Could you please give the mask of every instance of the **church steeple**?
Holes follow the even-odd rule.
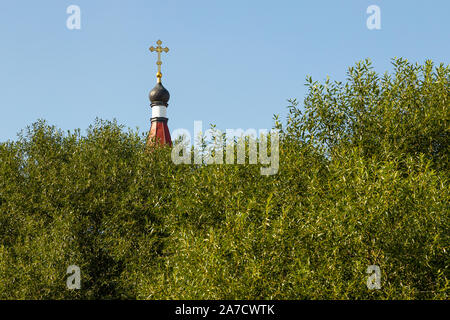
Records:
[[[161,52],[169,52],[169,48],[161,48],[162,40],[157,40],[157,47],[150,47],[150,51],[152,52],[156,51],[158,55],[158,59],[156,63],[158,67],[158,71],[156,75],[157,79],[157,83],[153,89],[149,92],[150,105],[152,109],[151,126],[147,141],[147,145],[154,145],[155,143],[163,145],[172,145],[170,134],[167,123],[168,122],[167,113],[168,102],[170,98],[170,95],[168,91],[162,84],[161,80],[162,76],[161,69]]]

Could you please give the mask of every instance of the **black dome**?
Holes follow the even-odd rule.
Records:
[[[165,89],[163,85],[159,82],[155,86],[150,92],[149,97],[152,106],[155,105],[163,105],[167,106],[170,98],[170,95],[167,89]]]

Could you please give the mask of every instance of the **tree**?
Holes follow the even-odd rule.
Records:
[[[293,99],[285,125],[275,117],[275,125],[280,131],[280,168],[276,175],[262,176],[257,165],[175,165],[171,160],[171,148],[145,149],[145,136],[112,122],[97,120],[83,136],[80,131],[64,133],[40,120],[20,134],[18,140],[0,143],[0,299],[330,299],[447,299],[449,226],[448,221],[448,117],[449,67],[428,62],[422,66],[399,59],[393,61],[395,74],[378,77],[367,60],[349,69],[347,83],[326,81],[322,84],[307,77],[308,92],[303,111]],[[66,289],[67,268],[75,264],[81,269],[81,290]],[[381,290],[368,290],[366,269],[372,265],[380,266]]]

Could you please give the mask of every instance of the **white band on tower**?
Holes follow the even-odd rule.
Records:
[[[166,118],[167,116],[167,107],[165,106],[153,106],[152,109],[152,118],[158,117],[162,117]]]

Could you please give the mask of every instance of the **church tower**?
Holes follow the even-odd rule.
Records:
[[[157,40],[157,47],[150,47],[150,51],[152,52],[156,51],[158,55],[158,59],[156,63],[158,67],[157,78],[157,82],[154,88],[149,93],[150,104],[152,111],[151,126],[147,140],[147,146],[153,146],[154,144],[165,145],[172,145],[171,138],[167,123],[168,122],[167,113],[168,102],[170,98],[170,95],[168,91],[162,84],[161,80],[162,76],[161,69],[161,52],[169,52],[169,48],[161,48],[162,40]]]

